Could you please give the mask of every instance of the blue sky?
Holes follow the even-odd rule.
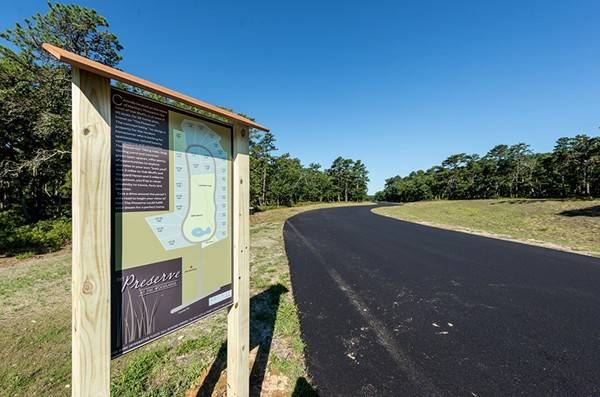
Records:
[[[600,122],[600,1],[500,1],[328,2],[320,1],[184,2],[104,0],[79,2],[97,9],[108,20],[124,46],[122,69],[192,96],[249,114],[273,130],[280,152],[289,152],[306,163],[317,162],[327,167],[337,155],[364,160],[371,174],[370,193],[382,189],[385,178],[438,163],[454,152],[484,153],[495,144],[525,142],[538,151],[550,151],[557,137],[582,133],[597,135]],[[0,24],[2,30],[46,7],[45,2],[21,0],[3,3]]]

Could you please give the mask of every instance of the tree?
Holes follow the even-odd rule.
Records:
[[[483,158],[487,163],[487,167],[488,173],[487,177],[493,193],[492,196],[495,197],[507,196],[510,189],[509,174],[510,170],[509,165],[509,145],[501,144],[493,147]]]
[[[287,153],[273,159],[271,166],[271,174],[269,190],[269,198],[272,203],[276,205],[292,205],[299,201],[302,196],[306,182],[305,178],[305,174],[299,159],[290,157]]]
[[[272,152],[276,150],[275,143],[275,139],[273,134],[269,132],[262,133],[258,132],[254,132],[251,136],[250,145],[250,156],[251,188],[251,201],[256,204],[261,205],[265,205],[267,197],[267,185],[268,171],[273,159]]]
[[[357,161],[353,163],[350,169],[351,186],[350,191],[350,198],[354,201],[362,201],[366,200],[368,187],[367,185],[369,181],[368,172],[365,165],[361,160],[357,160]]]
[[[564,188],[569,190],[573,194],[590,196],[594,190],[594,183],[597,178],[600,161],[600,138],[596,137],[592,138],[586,135],[580,134],[572,138],[564,137],[559,139],[556,144],[554,151],[558,168],[562,183]]]
[[[442,166],[445,171],[446,181],[445,196],[451,199],[465,198],[468,187],[465,170],[469,163],[473,161],[473,157],[463,153],[452,155],[442,162]]]
[[[334,190],[337,195],[337,201],[341,201],[342,199],[347,202],[349,198],[350,189],[352,180],[351,169],[353,162],[351,159],[345,159],[340,156],[335,159],[330,167],[327,171],[327,173],[332,179]]]
[[[332,199],[331,195],[332,183],[331,179],[328,174],[322,171],[320,164],[314,163],[310,163],[308,167],[305,171],[307,175],[306,180],[306,195],[303,199],[310,201],[318,201],[320,202]]]
[[[71,138],[70,115],[70,70],[68,66],[58,63],[42,50],[41,45],[47,42],[113,67],[121,60],[119,52],[122,48],[116,36],[109,31],[107,21],[93,10],[79,6],[49,3],[49,11],[45,14],[38,14],[0,35],[9,45],[0,44],[0,145],[2,153],[0,172],[0,210],[14,210],[27,222],[68,213],[70,199],[70,154]]]
[[[532,155],[532,151],[530,150],[530,146],[524,143],[519,143],[509,147],[508,152],[508,158],[510,178],[509,182],[510,190],[510,197],[526,196],[528,188],[531,182],[531,175],[535,165],[535,159]]]

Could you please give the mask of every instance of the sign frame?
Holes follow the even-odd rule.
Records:
[[[45,42],[42,47],[59,61],[72,65],[72,220],[73,224],[72,287],[72,396],[110,396],[110,374],[111,332],[110,327],[111,273],[111,113],[110,104],[111,79],[150,91],[225,118],[233,128],[232,178],[233,188],[232,196],[233,300],[227,315],[227,396],[248,396],[249,392],[249,209],[249,134],[252,127],[268,132],[266,127],[241,116],[83,57]]]

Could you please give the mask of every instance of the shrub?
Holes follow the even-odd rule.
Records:
[[[71,237],[71,224],[69,219],[63,217],[49,220],[43,220],[33,224],[22,224],[22,218],[11,211],[0,212],[0,254],[13,255],[27,253],[41,253],[55,251],[59,249],[67,243]]]

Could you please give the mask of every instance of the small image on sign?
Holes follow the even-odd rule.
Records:
[[[112,355],[116,356],[128,351],[159,337],[164,333],[177,326],[181,319],[171,313],[172,309],[181,305],[182,287],[181,258],[164,261],[124,270],[115,273],[113,283],[113,307],[112,320],[113,324],[112,347]]]

